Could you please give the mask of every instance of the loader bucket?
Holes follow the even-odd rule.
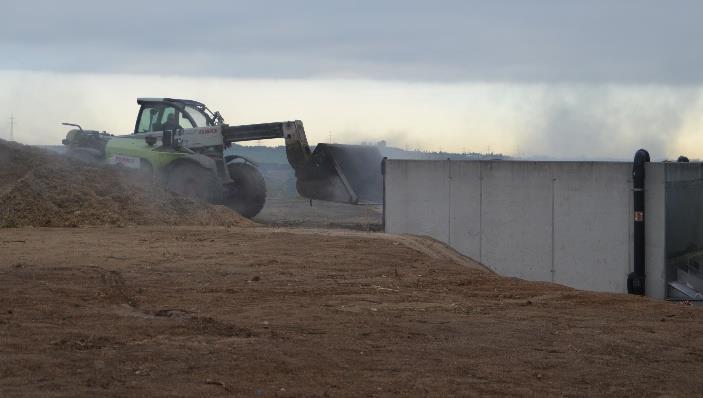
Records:
[[[382,156],[377,147],[373,146],[330,144],[318,144],[306,163],[296,168],[297,189],[301,196],[311,199],[341,202],[356,204],[381,204],[383,200]]]

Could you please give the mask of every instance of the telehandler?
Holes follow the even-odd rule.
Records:
[[[167,98],[140,98],[136,101],[140,106],[133,133],[126,135],[117,135],[91,130],[84,130],[79,124],[63,123],[74,127],[63,141],[69,155],[86,161],[101,162],[151,172],[163,181],[166,188],[177,193],[213,203],[226,205],[246,217],[253,217],[261,211],[266,201],[266,187],[264,179],[255,162],[241,155],[225,153],[232,143],[255,140],[284,139],[288,161],[295,171],[297,192],[302,196],[310,199],[358,204],[382,203],[381,155],[377,147],[360,145],[318,144],[312,152],[308,144],[303,124],[300,120],[235,126],[227,125],[220,113],[210,111],[204,104],[191,100]]]

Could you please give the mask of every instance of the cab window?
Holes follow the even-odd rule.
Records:
[[[155,131],[153,127],[158,122],[159,116],[160,107],[156,106],[142,106],[139,118],[139,122],[135,133],[141,133]]]
[[[156,104],[152,105],[144,105],[141,109],[136,133],[152,132],[157,131],[161,131],[165,129],[185,129],[194,127],[188,118],[180,111],[173,106],[162,104]]]
[[[179,124],[183,129],[187,129],[195,127],[191,122],[183,113],[179,111],[177,114]]]
[[[197,126],[195,127],[205,127],[210,125],[207,118],[206,117],[201,111],[190,106],[185,106],[185,110],[194,121]]]
[[[174,117],[177,113],[175,108],[171,106],[166,106],[161,113],[161,115],[159,119],[160,128],[161,128],[168,122],[170,117]]]

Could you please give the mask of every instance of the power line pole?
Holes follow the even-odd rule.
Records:
[[[329,132],[329,143],[332,144],[332,132]]]
[[[13,114],[11,114],[10,121],[10,141],[14,141],[14,121],[15,119]]]

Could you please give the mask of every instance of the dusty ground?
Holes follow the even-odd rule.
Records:
[[[416,238],[396,238],[356,232],[317,232],[263,228],[179,227],[132,227],[126,228],[0,229],[0,397],[27,396],[499,396],[693,396],[703,391],[700,369],[703,360],[703,314],[699,308],[620,295],[586,293],[554,285],[503,278],[477,269],[441,246]]]
[[[319,201],[311,201],[297,197],[268,197],[262,212],[254,218],[254,221],[265,225],[281,227],[326,228],[340,228],[367,231],[382,231],[382,217],[383,213],[382,205],[356,205]]]

